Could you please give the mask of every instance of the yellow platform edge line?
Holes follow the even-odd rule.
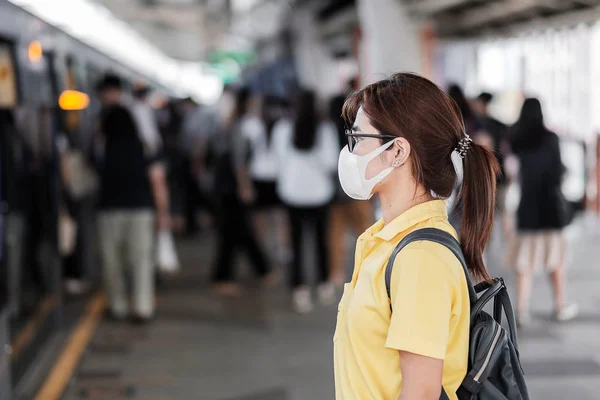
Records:
[[[17,334],[11,345],[12,349],[11,359],[15,359],[18,358],[25,347],[31,342],[34,337],[36,332],[43,320],[48,314],[58,303],[58,298],[54,295],[50,295],[42,300],[41,304],[34,316],[30,318],[30,319],[27,323]]]
[[[92,339],[95,332],[101,320],[104,311],[105,303],[105,297],[103,292],[99,292],[91,299],[86,308],[86,312],[82,317],[74,331],[70,335],[64,349],[50,372],[41,388],[36,395],[35,400],[59,400],[63,395],[72,376],[79,364],[81,357]]]

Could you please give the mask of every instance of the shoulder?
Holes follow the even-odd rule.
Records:
[[[558,146],[560,144],[560,140],[559,136],[555,133],[549,130],[547,135],[548,137],[547,141],[554,146]]]
[[[559,136],[554,132],[548,129],[546,129],[546,134],[545,136],[546,142],[559,142]]]
[[[394,262],[394,270],[396,275],[402,275],[417,276],[421,278],[416,280],[416,282],[429,283],[443,281],[447,283],[451,286],[459,285],[461,281],[460,277],[464,274],[462,266],[460,262],[449,249],[442,245],[434,242],[424,240],[410,243],[398,254]]]
[[[555,133],[551,131],[548,130],[544,141],[542,146],[546,149],[551,149],[554,151],[560,151],[560,140],[559,136]]]

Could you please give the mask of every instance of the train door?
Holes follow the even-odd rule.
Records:
[[[78,294],[87,289],[91,281],[96,281],[98,268],[94,267],[96,263],[94,217],[94,202],[93,195],[87,195],[80,198],[75,198],[67,196],[66,201],[70,208],[71,215],[75,218],[77,226],[77,234],[75,247],[72,254],[62,260],[66,276],[66,288],[68,294]],[[80,154],[85,160],[91,148],[94,126],[94,117],[89,107],[81,110],[62,111],[63,116],[61,130],[69,143],[68,152]],[[95,97],[87,84],[85,65],[79,59],[67,57],[66,68],[61,76],[64,89],[86,92],[90,98]]]
[[[14,385],[30,375],[37,356],[59,326],[61,305],[60,279],[61,269],[57,246],[57,227],[59,195],[58,169],[56,155],[56,128],[55,119],[56,95],[52,89],[50,73],[51,56],[40,51],[32,53],[26,44],[17,48],[15,62],[18,73],[19,101],[15,111],[15,145],[19,150],[18,166],[22,169],[14,178],[13,200],[9,210],[19,218],[11,241],[14,267],[10,269],[14,275],[10,284],[14,300],[11,309],[11,341],[13,350],[11,360],[11,372]]]

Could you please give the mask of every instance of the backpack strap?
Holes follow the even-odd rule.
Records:
[[[461,263],[466,278],[471,306],[475,304],[477,300],[477,295],[472,280],[468,271],[462,250],[458,241],[450,234],[442,230],[434,228],[424,228],[409,233],[406,237],[401,240],[392,253],[387,264],[385,274],[385,280],[388,297],[391,302],[391,279],[394,263],[397,256],[400,251],[409,244],[416,241],[431,241],[442,245],[450,250]],[[448,400],[449,398],[444,388],[441,389],[440,400]]]
[[[386,288],[388,296],[391,301],[391,280],[394,263],[397,256],[400,251],[409,244],[416,241],[431,241],[442,245],[450,250],[460,262],[464,271],[467,283],[470,301],[471,306],[476,303],[477,297],[472,280],[467,268],[466,262],[459,243],[451,234],[442,230],[434,228],[424,228],[409,233],[406,237],[401,240],[392,253],[386,266],[385,277]]]

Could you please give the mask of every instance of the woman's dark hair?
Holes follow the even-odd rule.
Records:
[[[550,133],[544,124],[544,120],[540,101],[535,98],[527,98],[523,104],[520,115],[518,120],[512,128],[510,137],[512,143],[513,151],[518,152],[531,150],[540,146],[545,139]]]
[[[234,119],[237,120],[244,116],[247,113],[250,100],[252,95],[251,91],[249,87],[241,87],[236,93],[235,108],[234,115]]]
[[[316,106],[316,98],[314,92],[305,90],[299,94],[294,126],[294,137],[293,142],[295,147],[300,150],[310,150],[314,145],[316,138],[316,133],[319,121]]]
[[[465,129],[461,114],[452,100],[444,91],[427,79],[415,74],[407,73],[397,73],[386,79],[372,84],[350,96],[344,107],[344,118],[350,125],[355,120],[357,112],[361,107],[369,118],[371,124],[381,132],[405,138],[411,145],[411,163],[413,175],[417,183],[442,198],[449,198],[457,181],[457,174],[450,155],[465,136]],[[494,215],[496,184],[496,177],[499,170],[498,162],[490,150],[472,142],[463,162],[464,175],[460,196],[464,205],[462,218],[461,237],[461,245],[469,268],[473,275],[480,279],[489,279],[482,255],[491,234]]]

